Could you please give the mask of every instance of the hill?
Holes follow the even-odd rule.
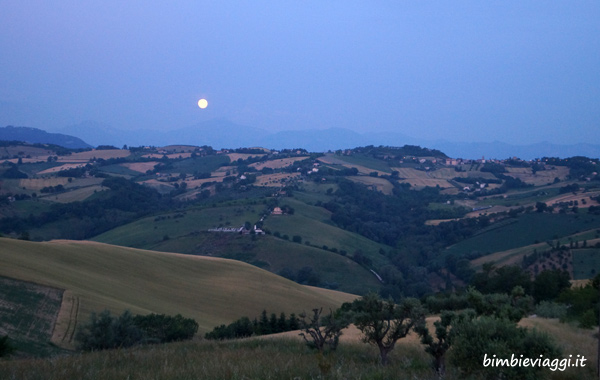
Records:
[[[83,321],[87,321],[90,313],[107,309],[119,313],[127,308],[136,314],[156,313],[174,315],[178,313],[195,319],[199,324],[201,333],[223,323],[229,323],[242,316],[258,316],[263,309],[273,312],[297,313],[317,307],[334,308],[356,297],[350,294],[300,285],[245,263],[230,260],[141,250],[91,242],[57,241],[37,243],[0,238],[0,276],[8,277],[66,290],[54,337],[55,341],[71,341],[74,328]]]
[[[285,201],[296,209],[294,215],[271,216],[265,219],[264,226],[272,229],[277,236],[253,236],[236,233],[214,232],[207,231],[222,225],[238,228],[249,220],[254,222],[260,219],[260,208],[253,205],[222,205],[215,207],[189,209],[155,215],[118,227],[92,238],[96,241],[123,246],[182,253],[236,259],[294,279],[300,275],[306,277],[299,280],[307,284],[323,286],[361,295],[370,290],[376,291],[382,286],[372,273],[349,258],[338,253],[342,251],[352,254],[359,248],[378,264],[387,263],[387,259],[376,252],[383,246],[358,235],[327,224],[323,220],[327,213],[316,208],[291,199]],[[294,235],[303,238],[298,243],[291,241]],[[310,216],[306,210],[313,211]]]
[[[19,141],[31,143],[35,143],[52,144],[71,149],[91,148],[92,146],[86,143],[78,137],[59,133],[50,133],[40,129],[28,127],[21,127],[8,126],[4,127],[0,127],[0,140],[11,141]]]

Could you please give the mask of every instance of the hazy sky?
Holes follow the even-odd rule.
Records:
[[[441,1],[151,1],[72,1],[0,0],[0,125],[29,126],[52,130],[90,120],[125,129],[176,129],[219,117],[270,131],[342,127],[360,132],[395,130],[419,138],[443,138],[453,141],[501,141],[524,144],[543,140],[560,143],[598,142],[600,127],[600,1],[455,0]],[[206,98],[210,104],[203,111],[196,106],[199,98]]]

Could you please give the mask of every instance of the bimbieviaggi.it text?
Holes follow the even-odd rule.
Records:
[[[577,367],[585,367],[585,362],[587,359],[581,355],[576,355],[575,359],[571,354],[568,358],[556,359],[545,358],[541,354],[539,358],[524,358],[522,354],[520,357],[515,357],[515,354],[512,354],[510,359],[506,358],[497,358],[495,354],[488,358],[487,353],[485,353],[483,361],[483,367],[543,367],[548,368],[553,371],[559,370],[560,371],[564,371],[568,368]]]

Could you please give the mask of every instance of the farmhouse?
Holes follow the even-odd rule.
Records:
[[[272,212],[271,214],[274,215],[282,215],[283,213],[283,212],[280,207],[275,207]]]

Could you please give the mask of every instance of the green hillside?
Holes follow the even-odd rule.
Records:
[[[258,266],[277,274],[281,273],[296,274],[304,268],[310,268],[318,277],[318,282],[313,281],[309,283],[357,294],[379,289],[381,285],[372,273],[349,258],[358,251],[371,260],[376,268],[389,263],[387,258],[379,253],[380,249],[389,250],[387,246],[379,244],[357,234],[340,229],[330,224],[330,213],[322,208],[308,205],[291,197],[280,202],[296,209],[293,215],[270,216],[265,219],[264,227],[279,234],[280,238],[269,236],[243,236],[237,233],[223,233],[207,232],[212,227],[241,227],[247,220],[252,224],[258,221],[264,209],[263,204],[241,204],[230,206],[196,208],[144,218],[93,237],[94,241],[123,246],[188,254],[214,256],[239,260]],[[299,244],[291,241],[294,236],[300,236],[303,241]],[[348,255],[343,257],[342,250]]]
[[[250,265],[238,261],[142,250],[115,246],[93,242],[56,241],[37,243],[0,238],[0,276],[23,280],[57,288],[68,290],[71,305],[77,306],[78,310],[62,310],[58,323],[64,327],[63,335],[72,330],[72,326],[88,319],[90,313],[108,309],[118,313],[126,309],[139,314],[156,313],[173,315],[178,313],[197,320],[203,333],[216,325],[230,322],[242,316],[258,316],[263,309],[275,312],[297,313],[320,306],[333,308],[355,297],[350,294],[303,286]]]
[[[575,234],[582,231],[600,227],[600,216],[588,214],[562,214],[528,213],[502,223],[494,224],[471,238],[465,240],[445,250],[445,254],[455,254],[472,258],[496,252],[503,251],[556,239]]]

